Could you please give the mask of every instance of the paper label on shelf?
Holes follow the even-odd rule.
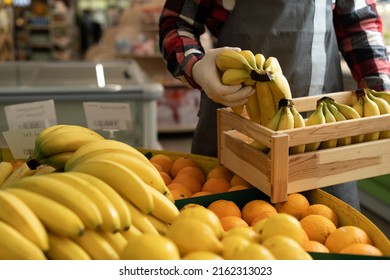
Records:
[[[30,102],[11,105],[5,106],[4,109],[6,117],[9,130],[30,129],[42,129],[57,124],[56,112],[55,109],[54,100],[45,100],[47,101]]]
[[[15,130],[11,130],[3,132],[3,135],[8,146],[12,154],[15,159],[22,159],[20,160],[27,159],[31,155],[34,149],[35,144],[35,140],[38,134],[42,129],[19,129]]]
[[[87,123],[88,128],[95,130],[133,130],[133,123],[129,103],[120,103],[98,102],[84,102],[83,104],[86,117]]]

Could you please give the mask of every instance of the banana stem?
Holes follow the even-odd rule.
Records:
[[[272,80],[272,76],[270,72],[268,71],[261,73],[260,73],[255,70],[253,70],[250,72],[250,76],[252,80],[262,82],[268,82]]]

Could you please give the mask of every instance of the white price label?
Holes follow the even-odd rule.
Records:
[[[4,109],[6,117],[9,130],[30,129],[42,129],[47,127],[53,125],[57,124],[56,112],[54,102],[53,100],[49,100],[45,101],[31,102],[5,106]]]
[[[35,144],[35,140],[37,136],[41,129],[21,129],[17,130],[11,130],[3,132],[3,135],[8,146],[14,158],[23,160],[27,159],[32,153],[34,149]]]
[[[130,107],[128,103],[119,103],[97,102],[84,102],[83,104],[86,117],[87,123],[88,128],[95,130],[133,130],[133,123],[131,115]]]

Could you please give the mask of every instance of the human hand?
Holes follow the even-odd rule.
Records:
[[[222,84],[220,71],[217,68],[215,60],[218,54],[223,50],[230,47],[224,47],[209,50],[202,59],[201,59],[194,64],[192,70],[192,76],[195,82],[202,88],[209,98],[215,102],[220,103],[226,106],[233,107],[245,104],[248,100],[249,96],[255,93],[255,89],[250,86],[246,86],[238,85],[230,86]],[[239,51],[239,48],[229,48]]]

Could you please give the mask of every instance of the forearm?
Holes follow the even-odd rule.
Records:
[[[380,90],[390,90],[389,70],[390,66],[385,45],[383,41],[382,26],[382,21],[376,10],[375,2],[371,1],[366,1],[371,3],[363,7],[353,7],[353,1],[338,1],[343,3],[343,5],[337,6],[334,11],[334,23],[340,51],[347,63],[351,71],[353,77],[357,82],[359,88],[368,87]]]

